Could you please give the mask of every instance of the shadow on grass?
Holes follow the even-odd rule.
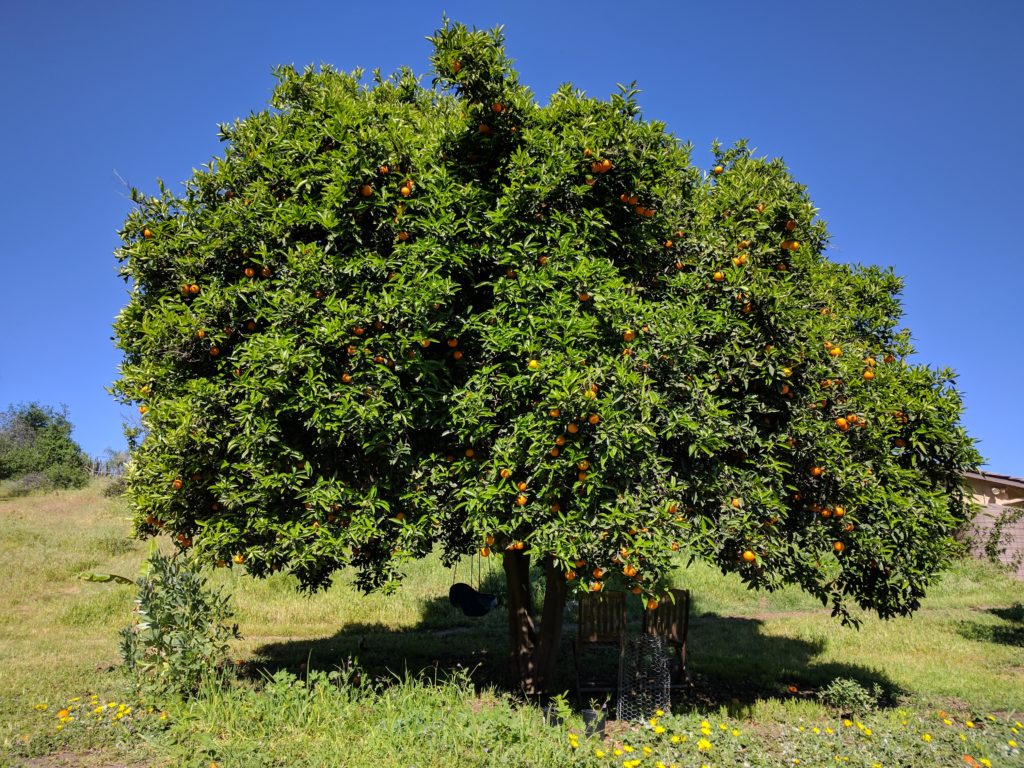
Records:
[[[1007,645],[1018,647],[1024,647],[1024,604],[1017,603],[1007,608],[994,608],[986,609],[987,613],[992,614],[1003,621],[998,624],[992,624],[977,622],[961,622],[957,628],[957,632],[966,639],[975,641]]]
[[[462,615],[444,596],[428,601],[416,626],[397,630],[378,624],[347,624],[331,637],[270,643],[256,648],[252,668],[256,675],[286,669],[300,674],[307,668],[328,670],[347,666],[353,659],[372,677],[385,681],[410,674],[432,678],[454,670],[469,670],[476,686],[509,689],[507,670],[508,649],[506,612],[503,604],[484,617],[472,619]],[[814,658],[823,651],[825,642],[765,635],[759,619],[720,616],[710,612],[691,619],[688,647],[689,669],[694,685],[677,700],[676,709],[726,707],[738,713],[758,700],[808,698],[837,678],[853,679],[868,688],[877,684],[891,702],[902,692],[894,682],[875,670],[842,663],[815,663]],[[575,603],[569,602],[556,676],[550,692],[576,691],[572,646],[575,630]],[[615,656],[610,659],[587,657],[587,671],[592,673],[594,664],[610,668],[609,680],[615,680]],[[639,610],[630,611],[630,636],[640,633]],[[484,582],[483,591],[501,592],[496,585]]]

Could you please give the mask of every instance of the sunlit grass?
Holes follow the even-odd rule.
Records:
[[[826,716],[813,693],[839,677],[879,684],[892,698],[914,708],[942,708],[962,713],[1024,710],[1024,671],[1021,585],[985,563],[963,560],[935,584],[921,610],[913,617],[883,622],[865,613],[860,630],[843,628],[815,601],[793,588],[766,595],[750,592],[737,580],[698,564],[678,570],[676,581],[695,595],[689,648],[690,668],[703,695],[696,705],[766,722]],[[0,666],[7,694],[0,699],[0,736],[5,748],[40,753],[62,748],[83,749],[92,743],[56,733],[33,705],[93,694],[121,702],[130,694],[118,671],[117,631],[130,622],[133,586],[89,583],[75,578],[84,569],[135,577],[146,546],[129,538],[129,524],[120,502],[103,497],[99,483],[83,490],[0,501],[0,586],[8,605],[0,615]],[[449,605],[446,594],[453,580],[478,582],[465,562],[453,573],[433,557],[410,565],[406,580],[395,595],[360,595],[341,577],[326,591],[311,596],[296,593],[294,580],[283,574],[258,582],[239,569],[216,571],[214,579],[231,587],[243,636],[232,652],[248,669],[331,670],[355,656],[373,675],[394,681],[408,672],[468,669],[477,685],[502,685],[506,660],[505,615],[500,609],[481,619],[467,619]],[[568,690],[572,685],[571,605],[556,690]],[[501,591],[500,564],[481,560],[484,587]],[[499,694],[486,694],[487,707],[508,708],[508,701]],[[631,600],[633,621],[639,614],[639,600]],[[429,685],[409,697],[429,696]]]

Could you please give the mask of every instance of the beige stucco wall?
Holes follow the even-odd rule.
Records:
[[[964,479],[972,492],[975,502],[981,506],[966,534],[973,555],[986,558],[985,545],[999,519],[1010,511],[1008,507],[1024,507],[1024,484],[985,476],[977,477],[969,476]],[[1024,580],[1024,518],[1002,527],[999,559],[1015,571],[1017,578]]]

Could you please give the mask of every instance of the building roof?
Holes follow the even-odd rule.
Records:
[[[1016,487],[1024,488],[1024,478],[1016,477],[1002,474],[979,471],[980,472],[965,472],[965,478],[978,480]]]

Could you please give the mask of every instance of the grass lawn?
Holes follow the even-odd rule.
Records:
[[[915,617],[884,622],[866,615],[859,630],[843,628],[818,604],[794,589],[760,595],[702,565],[679,569],[677,582],[695,595],[688,656],[696,687],[675,712],[633,731],[617,725],[608,741],[570,735],[580,722],[570,717],[567,728],[542,728],[540,713],[503,693],[506,623],[501,609],[481,619],[466,619],[449,606],[446,592],[454,579],[476,582],[467,562],[454,574],[431,559],[412,565],[402,590],[390,597],[358,595],[343,582],[314,597],[299,595],[286,575],[255,582],[239,570],[218,572],[214,580],[230,585],[243,638],[233,650],[250,679],[147,713],[118,671],[117,631],[129,623],[134,586],[82,582],[75,575],[88,570],[135,576],[146,546],[131,540],[124,510],[96,484],[83,490],[0,501],[0,586],[8,607],[0,616],[0,681],[0,765],[344,765],[391,765],[510,764],[621,765],[625,762],[728,765],[834,764],[835,757],[848,757],[850,765],[943,765],[947,754],[1002,766],[1024,762],[1016,744],[1024,699],[1024,586],[984,563],[966,559],[940,579]],[[839,677],[882,688],[888,706],[847,721],[817,701],[816,692]],[[366,672],[360,688],[337,685],[325,675],[355,657]],[[572,689],[571,626],[563,648],[561,689]],[[500,590],[500,566],[483,560],[483,584]]]

